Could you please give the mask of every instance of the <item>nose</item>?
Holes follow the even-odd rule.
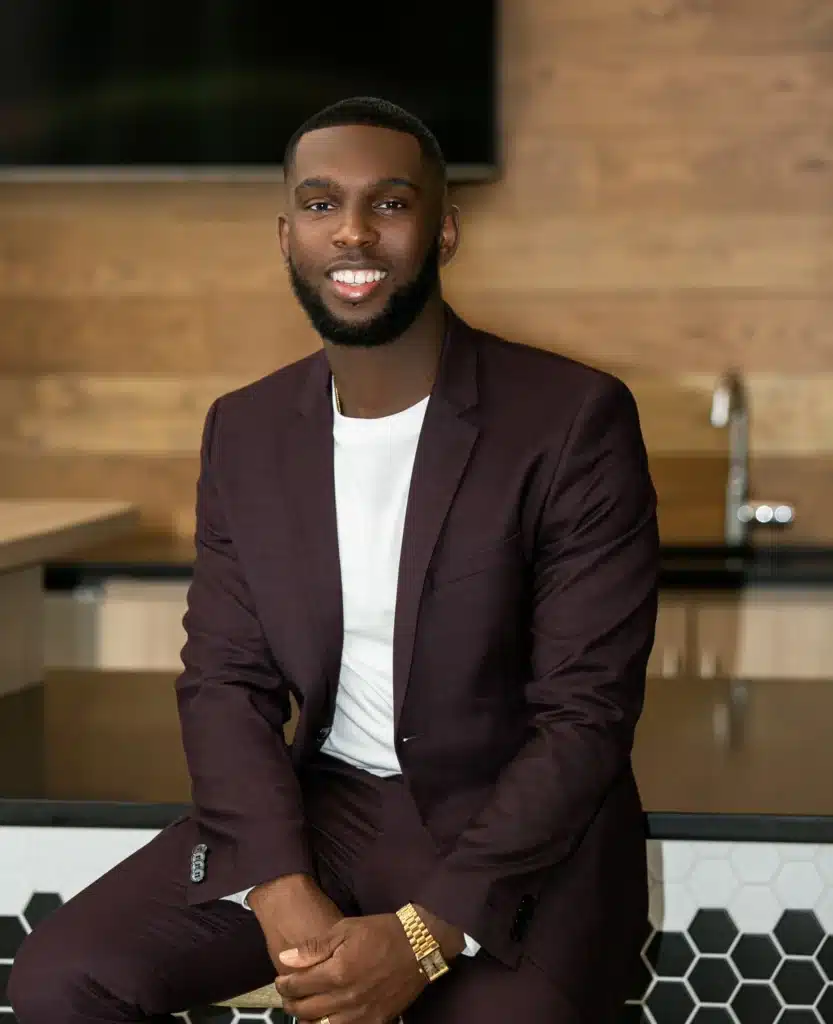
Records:
[[[364,210],[357,204],[344,206],[340,220],[333,237],[333,244],[341,248],[359,248],[372,246],[378,242],[378,233],[369,222]]]

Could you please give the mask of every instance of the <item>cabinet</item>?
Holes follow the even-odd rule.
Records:
[[[693,634],[696,639],[696,674],[703,678],[778,679],[833,679],[833,593],[827,590],[796,590],[781,588],[777,590],[755,590],[701,600],[696,604]]]
[[[724,679],[833,679],[833,588],[768,587],[733,592],[668,590],[660,594],[655,640],[648,664],[648,677],[661,680]],[[116,671],[179,671],[185,635],[182,620],[186,605],[187,581],[145,581],[112,579],[90,592],[48,594],[45,611],[45,667]],[[18,610],[23,620],[32,617],[22,604]],[[4,601],[0,586],[0,608]]]
[[[689,673],[690,668],[687,654],[688,612],[686,601],[671,599],[660,596],[655,641],[648,663],[648,675],[652,677],[673,678]]]
[[[701,592],[661,594],[655,642],[648,664],[648,675],[653,678],[720,679],[833,680],[833,588],[796,588],[780,587],[727,593]]]

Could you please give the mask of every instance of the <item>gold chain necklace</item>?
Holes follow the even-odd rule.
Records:
[[[332,386],[336,409],[339,415],[342,415],[342,408],[340,399],[336,385],[335,381],[333,378]]]

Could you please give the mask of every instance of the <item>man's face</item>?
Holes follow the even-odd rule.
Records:
[[[425,164],[417,140],[404,133],[370,126],[339,126],[312,131],[301,138],[287,180],[288,211],[279,221],[281,247],[288,261],[293,289],[317,331],[331,343],[372,347],[393,341],[412,324],[439,286],[439,267],[452,256],[457,240],[456,214],[444,209],[444,192],[435,172]]]

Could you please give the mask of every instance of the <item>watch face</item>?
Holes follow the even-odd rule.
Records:
[[[433,981],[448,972],[449,968],[439,950],[435,950],[430,953],[421,961],[421,965],[429,981]]]

